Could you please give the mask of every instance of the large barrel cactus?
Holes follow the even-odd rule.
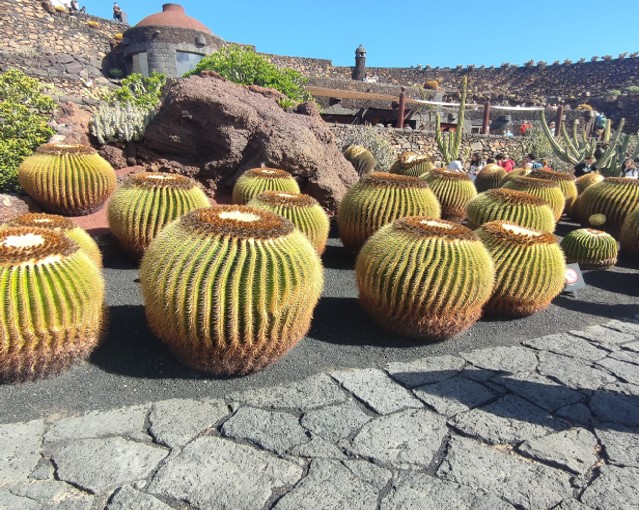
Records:
[[[592,185],[600,182],[604,180],[604,176],[598,173],[590,172],[592,173],[585,174],[581,176],[576,179],[575,184],[577,188],[579,194],[584,193],[585,189]]]
[[[283,170],[270,168],[256,168],[248,170],[238,178],[233,188],[232,195],[232,202],[235,204],[246,204],[253,198],[264,191],[276,191],[292,193],[300,193],[300,189],[298,184],[290,173]]]
[[[206,195],[194,180],[184,176],[164,173],[147,172],[131,175],[115,192],[108,206],[108,220],[111,231],[125,251],[136,258],[140,258],[150,243],[165,226],[174,220],[195,209],[211,206]]]
[[[524,192],[501,188],[491,190],[481,193],[468,204],[467,211],[468,226],[474,229],[485,223],[498,220],[515,223],[524,227],[553,233],[556,225],[553,211],[544,200]]]
[[[480,317],[483,306],[491,295],[494,277],[494,267],[490,256],[476,236],[467,228],[452,222],[424,217],[405,217],[385,226],[375,233],[362,248],[356,262],[356,277],[361,305],[380,326],[399,335],[426,340],[442,340],[460,332],[471,326]]]
[[[423,177],[439,201],[441,208],[441,218],[460,223],[466,218],[466,210],[468,203],[478,195],[475,187],[467,173],[455,172],[444,169],[436,169],[431,171]]]
[[[572,206],[578,195],[578,190],[575,182],[576,180],[573,174],[547,170],[536,170],[530,173],[529,177],[539,179],[552,181],[557,183],[564,196],[564,212],[570,214]]]
[[[411,151],[404,151],[393,164],[390,169],[390,173],[419,177],[431,171],[434,167],[433,163],[427,155],[418,154]]]
[[[630,178],[610,177],[599,183],[589,186],[578,198],[573,208],[576,217],[585,227],[595,227],[610,233],[613,237],[618,238],[624,221],[627,215],[639,206],[639,180]]]
[[[323,273],[319,256],[308,239],[289,221],[271,212],[247,206],[218,206],[190,212],[165,227],[149,246],[141,262],[140,273],[141,288],[147,316],[151,328],[182,362],[197,370],[223,375],[246,374],[271,364],[293,347],[308,331],[313,311],[322,291]]]
[[[484,166],[477,174],[475,180],[475,184],[477,191],[481,193],[490,189],[499,188],[503,179],[508,175],[505,169],[496,164],[491,163]]]
[[[485,308],[487,313],[499,316],[510,317],[526,316],[547,308],[551,301],[564,289],[565,267],[564,255],[554,236],[550,233],[523,227],[507,222],[496,221],[483,224],[476,232],[494,260],[496,278],[493,293]]]
[[[91,258],[98,268],[102,268],[102,254],[97,244],[91,236],[83,229],[78,226],[69,219],[58,215],[54,215],[43,213],[26,213],[11,220],[0,228],[17,227],[36,227],[49,229],[62,232],[78,244],[81,249]]]
[[[360,177],[363,175],[370,173],[375,170],[377,163],[372,153],[363,146],[354,144],[346,147],[343,152],[344,157],[351,163]]]
[[[11,227],[0,230],[0,292],[3,297],[3,304],[0,308],[0,378],[9,381],[31,380],[57,373],[69,367],[72,363],[86,358],[98,343],[102,326],[104,302],[104,282],[97,266],[79,246],[65,234],[54,230],[35,227]]]
[[[508,182],[514,178],[529,175],[531,172],[531,170],[527,168],[514,168],[511,172],[507,173],[505,177],[500,181],[499,187],[502,187]]]
[[[639,207],[627,215],[622,226],[619,238],[620,245],[622,253],[634,256],[639,255]]]
[[[553,211],[554,215],[555,221],[559,220],[564,209],[565,203],[565,198],[557,182],[550,180],[521,176],[512,179],[503,186],[504,189],[511,189],[524,192],[538,197],[546,201]]]
[[[31,156],[25,159],[20,166],[18,173],[19,182],[26,192],[41,205],[44,211],[66,215],[85,215],[96,211],[103,205],[116,187],[116,174],[110,164],[91,147],[79,145],[47,144],[42,146]]]
[[[273,212],[289,220],[303,233],[309,238],[319,255],[324,252],[330,229],[330,221],[328,215],[316,200],[308,195],[266,191],[251,200],[248,205]]]
[[[378,172],[373,172],[362,179],[347,191],[339,207],[337,220],[340,237],[346,249],[353,253],[357,253],[366,240],[378,229],[398,218],[409,216],[427,216],[433,218],[439,218],[441,214],[441,209],[436,197],[430,189],[427,183],[415,177]]]
[[[573,230],[563,238],[560,245],[564,252],[568,263],[578,263],[582,269],[606,269],[613,266],[617,263],[618,251],[616,240],[608,233],[598,230],[588,228]]]

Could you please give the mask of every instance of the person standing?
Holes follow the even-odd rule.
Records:
[[[574,168],[574,173],[575,177],[580,177],[588,173],[593,173],[597,171],[597,169],[595,165],[593,156],[588,155],[583,162],[577,164]]]
[[[114,2],[113,7],[113,18],[115,21],[122,22],[122,11],[117,2]]]
[[[624,161],[622,165],[620,173],[620,177],[624,177],[628,178],[639,179],[639,169],[636,163],[632,158],[628,157]]]

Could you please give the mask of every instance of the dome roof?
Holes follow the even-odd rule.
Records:
[[[139,22],[135,27],[152,26],[160,26],[175,27],[195,30],[212,34],[211,30],[197,20],[185,14],[185,10],[180,4],[168,3],[162,5],[162,12],[152,14],[146,17]]]

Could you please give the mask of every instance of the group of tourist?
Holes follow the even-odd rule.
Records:
[[[624,177],[628,178],[639,179],[639,159],[635,160],[631,157],[627,157],[623,162],[619,171],[619,177]],[[595,164],[595,157],[591,155],[588,155],[585,160],[574,167],[574,175],[577,177],[590,173],[598,172],[598,170]]]

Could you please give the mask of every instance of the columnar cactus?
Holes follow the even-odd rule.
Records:
[[[548,180],[523,176],[512,179],[503,186],[504,189],[511,189],[528,193],[534,196],[541,198],[546,201],[553,211],[556,222],[560,219],[564,209],[565,201],[564,195],[561,190],[558,183],[552,180]]]
[[[551,301],[564,289],[565,264],[564,255],[553,234],[523,227],[510,222],[494,221],[482,225],[476,232],[494,260],[496,277],[493,293],[485,308],[487,313],[506,317],[526,316],[547,308]]]
[[[351,163],[360,177],[373,171],[374,171],[377,163],[372,153],[364,146],[353,144],[355,145],[349,145],[343,152],[344,157]]]
[[[98,268],[102,268],[102,254],[97,244],[89,234],[70,220],[61,216],[42,213],[26,213],[11,220],[0,227],[0,228],[19,227],[33,227],[44,228],[62,232],[78,244],[78,246],[91,258]]]
[[[114,169],[91,147],[79,145],[44,144],[33,155],[24,160],[19,169],[18,176],[20,184],[29,195],[40,204],[45,211],[67,215],[85,215],[96,211],[103,205],[115,188],[116,184],[116,175]]]
[[[209,207],[210,203],[206,195],[194,180],[184,176],[164,173],[150,172],[131,175],[115,192],[108,206],[108,220],[111,231],[125,251],[136,258],[140,258],[150,243],[166,225],[190,211],[198,208]]]
[[[265,191],[251,200],[247,205],[275,213],[289,220],[303,233],[308,237],[319,255],[324,252],[329,233],[330,223],[328,215],[316,200],[308,195],[269,191]]]
[[[622,225],[627,215],[639,206],[639,180],[630,178],[610,177],[599,183],[589,186],[578,198],[573,208],[576,218],[586,227],[597,227],[609,233],[615,238],[619,237]]]
[[[419,177],[431,171],[435,167],[427,155],[421,155],[411,151],[404,151],[393,164],[390,169],[390,173]]]
[[[353,253],[357,253],[366,240],[376,231],[384,225],[396,219],[407,216],[425,216],[433,218],[439,218],[441,214],[441,209],[436,197],[430,189],[427,183],[415,177],[378,172],[374,172],[365,176],[361,180],[348,190],[339,207],[337,220],[340,237],[346,249]]]
[[[583,175],[576,179],[575,183],[579,194],[583,193],[587,187],[600,182],[604,180],[604,178],[601,174],[597,173],[589,173]]]
[[[141,288],[148,321],[152,330],[182,362],[197,370],[224,375],[246,374],[271,364],[293,347],[308,331],[313,311],[321,293],[323,284],[322,266],[318,255],[308,239],[289,221],[273,213],[253,207],[232,205],[194,210],[168,225],[151,243],[142,259],[140,270]]]
[[[478,192],[486,191],[490,189],[499,188],[503,179],[507,176],[507,172],[503,168],[496,164],[491,163],[484,166],[477,174],[475,180],[475,185]]]
[[[476,188],[468,175],[464,173],[450,171],[445,169],[437,169],[431,171],[423,178],[428,184],[440,203],[441,209],[441,218],[460,223],[466,218],[466,210],[468,203],[477,196]]]
[[[72,363],[86,358],[98,343],[102,326],[104,298],[104,282],[98,268],[85,252],[76,243],[63,233],[54,230],[34,227],[11,227],[0,230],[0,293],[3,297],[3,304],[0,308],[0,378],[9,381],[31,380],[57,373],[69,367]]]
[[[578,195],[578,190],[575,182],[576,180],[573,174],[568,174],[570,173],[545,170],[536,170],[530,173],[529,177],[539,179],[552,181],[557,183],[564,196],[564,212],[568,214],[570,213],[572,206]]]
[[[356,274],[360,303],[376,323],[394,333],[408,337],[429,340],[442,340],[467,329],[480,317],[483,306],[491,295],[494,277],[494,267],[490,256],[476,236],[466,227],[447,221],[418,216],[399,219],[377,231],[362,248],[356,262]]]
[[[468,204],[467,211],[468,227],[474,229],[485,223],[498,220],[515,223],[524,227],[553,233],[556,225],[553,212],[549,205],[542,199],[523,192],[503,188],[490,190],[480,194]]]
[[[560,245],[564,252],[568,263],[578,263],[582,269],[606,269],[613,266],[617,263],[618,251],[616,240],[608,233],[598,230],[588,228],[573,230],[565,236]]]
[[[619,239],[622,253],[635,256],[639,255],[639,207],[627,215],[622,226]]]
[[[248,203],[250,200],[264,191],[276,191],[292,193],[300,193],[300,189],[298,184],[290,173],[283,170],[270,168],[256,168],[248,170],[238,178],[233,188],[232,195],[232,203],[241,205]]]

